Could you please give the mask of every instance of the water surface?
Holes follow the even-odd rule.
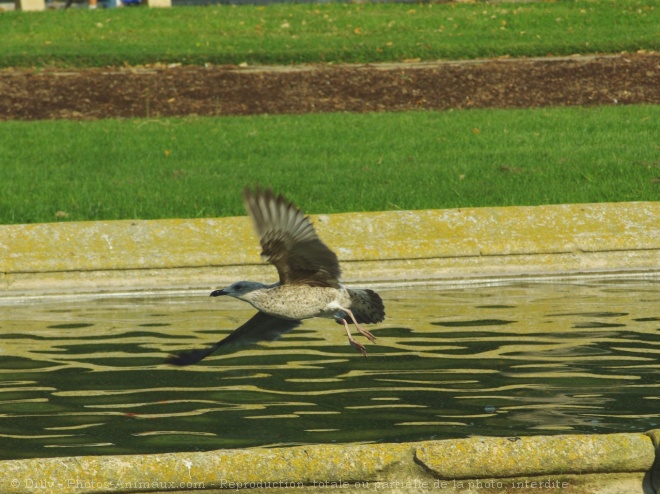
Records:
[[[215,299],[197,291],[189,296],[59,299],[0,306],[0,458],[171,452],[314,443],[391,442],[468,437],[474,435],[509,436],[564,433],[598,433],[644,431],[660,426],[660,282],[650,281],[527,283],[448,289],[425,287],[379,290],[386,304],[387,320],[370,328],[377,338],[375,345],[364,341],[370,356],[366,359],[348,345],[343,328],[329,320],[311,320],[276,342],[250,346],[230,354],[217,354],[195,366],[179,368],[162,364],[167,354],[214,343],[254,314],[252,307],[230,298]]]

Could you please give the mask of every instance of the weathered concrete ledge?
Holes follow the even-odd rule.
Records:
[[[383,492],[510,493],[659,494],[660,490],[659,429],[645,434],[571,435],[500,438],[477,437],[466,439],[395,444],[298,446],[289,448],[230,450],[203,453],[38,459],[0,462],[0,493],[44,493],[223,492],[240,489],[253,493],[292,492]],[[319,235],[338,253],[348,282],[471,280],[510,277],[645,273],[656,277],[660,272],[660,202],[597,204],[321,215],[314,218]],[[198,286],[218,286],[241,278],[274,279],[274,270],[260,261],[258,244],[247,217],[219,219],[72,223],[0,226],[0,298],[15,295],[53,294]]]
[[[502,493],[530,493],[534,492],[638,494],[657,492],[660,470],[656,461],[655,451],[660,430],[646,434],[572,435],[501,438],[477,437],[464,439],[393,444],[342,445],[316,445],[268,449],[261,448],[207,452],[127,456],[83,457],[7,461],[0,462],[2,473],[0,491],[6,494],[31,494],[35,492],[54,494],[132,492],[225,492],[232,489],[255,493],[278,492],[326,492],[361,493],[371,491],[391,492]]]
[[[344,270],[344,279],[349,282],[461,280],[562,274],[660,272],[660,202],[589,204],[334,214],[315,216],[314,220],[320,237],[337,252]],[[273,268],[261,262],[259,245],[247,217],[216,219],[60,223],[0,226],[0,293],[88,291],[196,286],[214,286],[242,279],[270,280],[274,277]]]

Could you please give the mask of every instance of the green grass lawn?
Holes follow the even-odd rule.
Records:
[[[244,214],[240,193],[246,184],[269,185],[303,205],[309,213],[619,201],[660,200],[660,106],[610,107],[519,110],[478,110],[365,114],[314,114],[298,116],[269,116],[143,120],[0,122],[0,223],[14,223],[137,218],[209,217]]]
[[[244,6],[181,7],[168,9],[137,8],[89,11],[85,9],[55,10],[40,12],[6,12],[0,14],[0,32],[2,36],[0,67],[59,65],[76,66],[134,65],[161,62],[232,64],[283,64],[307,62],[369,62],[414,59],[463,59],[506,56],[536,56],[660,49],[660,10],[657,0],[574,0],[538,3],[410,4],[273,4],[266,7]]]
[[[0,122],[0,224],[82,220],[219,216],[244,214],[240,196],[245,184],[270,185],[301,204],[311,213],[353,211],[647,200],[660,200],[660,106],[346,114],[94,121]],[[660,11],[655,0],[581,0],[532,3],[414,4],[274,4],[267,7],[233,6],[50,11],[0,13],[0,66],[97,66],[170,62],[191,63],[236,63],[365,62],[423,59],[553,55],[660,49]]]

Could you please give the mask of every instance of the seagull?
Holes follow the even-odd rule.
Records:
[[[209,347],[169,356],[166,363],[181,366],[195,364],[221,348],[228,348],[261,341],[272,341],[301,324],[302,320],[317,317],[329,318],[344,326],[350,344],[366,357],[367,353],[365,347],[354,339],[350,332],[349,321],[354,325],[358,332],[374,343],[375,337],[360,325],[383,322],[385,314],[382,298],[374,291],[369,289],[348,289],[339,282],[341,271],[336,254],[321,241],[308,217],[282,194],[276,195],[269,189],[262,190],[258,186],[253,192],[249,187],[244,190],[244,203],[262,247],[262,258],[274,265],[279,275],[279,281],[269,285],[252,281],[238,281],[226,288],[213,291],[210,297],[230,296],[249,303],[259,311],[254,316],[223,339]]]

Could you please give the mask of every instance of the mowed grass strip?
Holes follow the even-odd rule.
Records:
[[[299,116],[267,116],[138,120],[0,122],[0,224],[62,221],[178,218],[244,215],[240,192],[247,183],[269,185],[306,207],[310,213],[623,201],[660,200],[660,106],[611,107],[516,110],[480,110],[370,114],[315,114]]]
[[[660,8],[655,0],[574,0],[568,1],[525,3],[418,4],[274,4],[267,6],[223,6],[95,10],[77,9],[37,12],[6,12],[0,14],[0,32],[2,36],[0,67],[141,65],[154,63],[215,64],[286,64],[324,62],[370,62],[407,60],[464,59],[509,56],[536,56],[615,52],[660,49]]]

